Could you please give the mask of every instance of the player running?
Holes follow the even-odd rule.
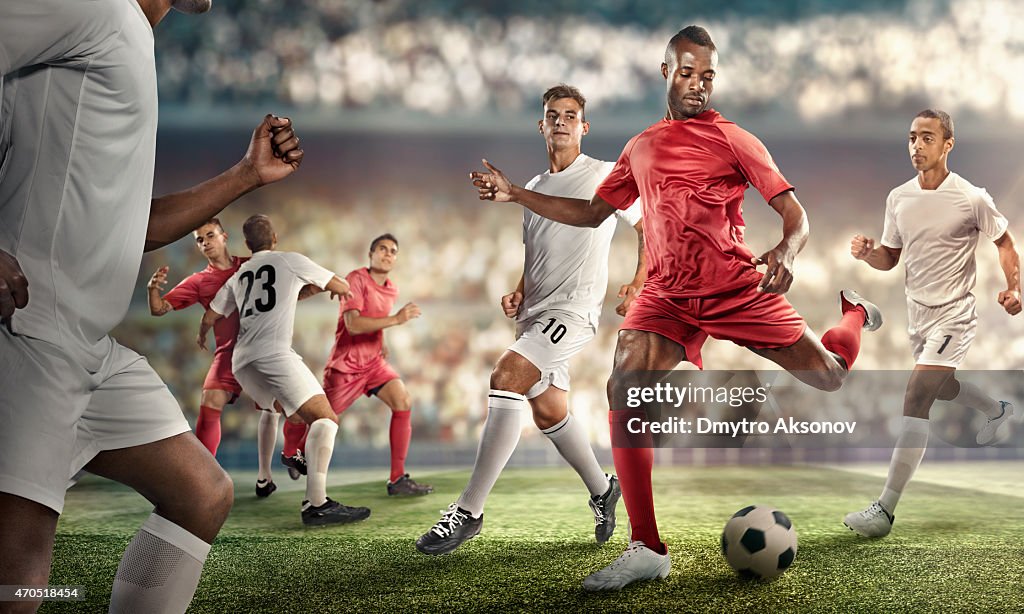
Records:
[[[82,469],[129,485],[154,504],[154,511],[128,545],[113,579],[110,612],[184,612],[193,597],[209,548],[230,510],[233,497],[232,481],[192,433],[176,401],[143,357],[115,342],[107,333],[122,320],[128,308],[144,250],[153,250],[180,239],[243,194],[289,176],[304,157],[289,120],[268,115],[255,130],[244,158],[229,170],[186,191],[152,198],[157,122],[157,92],[153,29],[172,8],[195,14],[210,9],[210,0],[99,0],[78,3],[59,0],[6,0],[0,4],[0,73],[3,111],[0,115],[0,323],[0,449],[0,585],[47,585],[56,526],[70,479]],[[39,602],[18,604],[34,609]]]
[[[389,276],[399,255],[399,242],[392,234],[384,234],[372,240],[369,251],[370,267],[353,270],[346,277],[352,295],[341,303],[335,343],[324,371],[324,390],[335,413],[340,415],[361,395],[375,395],[392,410],[389,432],[391,467],[386,489],[388,496],[413,496],[430,494],[433,490],[432,486],[415,482],[404,469],[411,438],[411,402],[409,393],[399,375],[387,361],[387,350],[384,344],[384,329],[405,324],[421,315],[419,307],[409,302],[392,315],[391,311],[398,296],[398,288]]]
[[[1020,260],[1006,219],[998,210],[989,194],[948,169],[948,156],[954,145],[954,126],[949,114],[931,108],[916,115],[911,125],[908,148],[917,176],[889,192],[881,243],[876,248],[874,240],[857,233],[851,241],[851,255],[878,270],[892,270],[903,258],[906,270],[905,285],[911,346],[916,364],[909,380],[904,402],[903,427],[892,456],[886,483],[878,500],[864,510],[845,515],[844,525],[864,537],[883,537],[891,531],[896,505],[924,456],[929,432],[929,411],[935,399],[950,401],[983,412],[989,419],[976,438],[978,445],[989,445],[995,438],[997,429],[1013,415],[1014,407],[1009,402],[992,400],[978,385],[956,380],[955,373],[974,339],[977,325],[976,300],[971,292],[976,282],[975,252],[980,232],[995,241],[1007,287],[996,295],[999,303],[1009,315],[1020,314]]]
[[[568,411],[569,360],[595,337],[608,279],[608,257],[617,219],[610,216],[593,228],[578,228],[544,218],[526,210],[523,221],[525,268],[516,289],[500,299],[505,316],[516,319],[516,340],[499,359],[491,374],[487,416],[472,474],[462,495],[444,512],[439,522],[417,540],[417,549],[426,554],[445,554],[481,532],[485,500],[520,440],[522,413],[529,404],[535,424],[552,442],[562,457],[576,470],[589,492],[588,504],[594,514],[596,540],[604,544],[615,529],[615,508],[621,493],[617,478],[604,472],[594,454],[585,430]],[[527,189],[572,198],[589,198],[614,165],[581,154],[581,139],[590,129],[585,117],[585,97],[575,88],[563,84],[549,89],[542,97],[544,118],[537,123],[547,147],[550,168],[530,181]],[[644,282],[643,233],[639,203],[616,214],[638,232],[639,257],[636,278],[619,292],[630,302]]]
[[[683,359],[702,367],[700,349],[708,336],[731,341],[779,364],[804,382],[823,390],[838,390],[858,354],[862,329],[873,330],[882,324],[879,309],[847,289],[840,293],[842,319],[819,340],[783,295],[793,283],[793,261],[808,239],[806,213],[760,141],[709,107],[717,66],[717,50],[706,29],[691,25],[671,37],[660,69],[667,85],[667,112],[665,118],[629,140],[614,168],[591,200],[545,195],[515,186],[497,169],[487,163],[489,172],[471,174],[481,199],[517,202],[541,216],[575,226],[596,226],[617,210],[628,208],[639,195],[644,204],[648,276],[643,292],[635,300],[619,333],[612,374],[608,386],[614,460],[632,527],[631,543],[617,561],[585,578],[584,587],[589,590],[619,589],[635,581],[667,577],[671,567],[669,554],[659,535],[654,512],[651,476],[654,455],[650,447],[635,448],[620,444],[630,417],[646,418],[642,409],[626,410],[626,388],[639,372],[671,371]],[[782,219],[782,241],[757,258],[743,240],[742,201],[747,185],[753,184]],[[763,276],[755,267],[768,266]]]
[[[306,497],[301,506],[301,521],[307,525],[322,525],[358,521],[369,516],[370,510],[364,507],[350,507],[326,497],[326,479],[337,430],[337,420],[322,389],[299,355],[291,348],[296,302],[302,289],[310,284],[333,295],[344,295],[350,290],[347,283],[301,254],[275,251],[277,236],[269,219],[262,215],[253,215],[243,224],[243,236],[253,255],[223,286],[213,299],[202,320],[197,342],[205,350],[208,330],[221,318],[237,310],[239,314],[239,331],[231,364],[236,379],[260,407],[274,407],[274,402],[290,421],[295,415],[309,426],[308,466]]]

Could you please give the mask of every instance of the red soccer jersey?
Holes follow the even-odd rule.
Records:
[[[205,310],[223,285],[249,258],[234,256],[232,260],[232,267],[226,270],[221,270],[209,265],[203,270],[193,274],[186,278],[165,295],[164,299],[177,311],[199,302]],[[239,317],[237,311],[226,317],[219,319],[214,325],[214,333],[216,344],[215,354],[233,350],[239,328]]]
[[[383,343],[383,329],[374,332],[355,335],[350,334],[345,325],[343,313],[350,310],[358,310],[361,316],[376,318],[389,317],[398,295],[398,287],[389,279],[382,285],[377,284],[371,276],[368,268],[360,268],[351,272],[346,276],[353,298],[342,301],[339,310],[339,319],[336,331],[336,341],[326,368],[349,373],[362,371],[376,360],[380,360]]]
[[[744,192],[751,183],[767,200],[793,188],[779,171],[765,147],[757,138],[710,109],[695,117],[685,120],[662,120],[631,139],[625,147],[614,168],[597,191],[597,195],[619,209],[626,209],[639,195],[643,202],[644,229],[648,271],[644,292],[667,298],[688,298],[710,296],[759,282],[762,276],[750,261],[755,256],[744,242],[739,228],[743,227],[742,208]]]

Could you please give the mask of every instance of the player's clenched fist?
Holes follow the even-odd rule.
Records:
[[[523,296],[522,292],[514,291],[501,297],[501,307],[506,317],[511,318],[515,318],[518,314],[520,306],[522,302]]]
[[[998,295],[998,301],[999,303],[1009,315],[1017,315],[1022,311],[1022,307],[1020,297],[1020,292],[1017,290],[1003,290]]]
[[[258,178],[256,184],[260,186],[278,181],[288,176],[298,168],[305,154],[299,146],[299,139],[294,132],[291,120],[268,114],[254,131],[247,151],[242,162],[248,165]]]
[[[851,241],[851,254],[854,258],[862,260],[866,259],[874,249],[875,246],[874,239],[866,237],[860,234],[855,234]]]
[[[13,315],[16,309],[23,308],[27,305],[29,296],[28,291],[28,281],[15,258],[7,252],[0,250],[0,320],[6,324]]]
[[[409,302],[396,313],[396,318],[399,324],[403,324],[407,322],[411,319],[419,318],[421,314],[420,308],[415,303]]]

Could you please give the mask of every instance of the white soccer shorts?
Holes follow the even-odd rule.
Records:
[[[57,346],[34,338],[12,335],[0,326],[0,461],[0,491],[26,498],[62,513],[66,489],[73,483],[72,478],[100,452],[147,444],[190,431],[190,427],[174,397],[143,357],[108,337],[99,343],[109,343],[109,349],[95,372],[90,372]]]
[[[956,368],[962,363],[976,334],[977,323],[976,302],[972,293],[950,303],[933,307],[925,306],[908,299],[908,330],[913,355],[916,363],[922,365],[946,366]]]
[[[508,349],[524,357],[541,371],[541,379],[532,386],[525,396],[529,399],[535,398],[552,386],[569,391],[569,360],[596,336],[596,328],[583,317],[570,312],[558,310],[547,310],[517,324],[517,339]]]
[[[253,399],[259,407],[271,408],[276,399],[281,405],[286,416],[291,416],[307,401],[317,395],[325,395],[324,391],[319,382],[296,352],[291,351],[287,353],[258,358],[241,367],[234,370],[235,378],[242,387]]]

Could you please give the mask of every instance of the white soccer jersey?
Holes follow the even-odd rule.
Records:
[[[318,265],[302,254],[264,250],[255,253],[224,285],[209,306],[219,314],[228,315],[238,309],[240,317],[239,331],[233,354],[232,367],[235,372],[255,359],[291,352],[297,298],[302,286],[313,284],[322,289],[331,281],[335,273]]]
[[[923,190],[916,177],[891,191],[887,199],[885,220],[881,243],[885,246],[902,249],[901,257],[906,268],[906,294],[909,299],[926,306],[942,305],[961,298],[972,290],[976,281],[976,265],[974,255],[979,231],[995,241],[1007,230],[1008,222],[997,210],[991,197],[983,188],[976,187],[952,171],[936,190]]]
[[[109,349],[108,331],[121,321],[127,311],[140,266],[150,211],[157,125],[157,87],[151,26],[135,0],[2,0],[0,8],[0,248],[18,259],[29,283],[29,304],[13,315],[13,332],[55,343],[92,368]]]
[[[641,207],[638,201],[626,210],[618,210],[597,228],[576,227],[556,222],[524,209],[523,240],[525,245],[524,296],[518,319],[524,321],[545,310],[558,309],[581,315],[596,327],[608,282],[608,258],[617,218],[633,226],[641,219]],[[613,162],[604,162],[581,154],[567,168],[557,173],[545,172],[535,177],[526,185],[526,189],[553,196],[591,199],[597,188],[614,166]]]

